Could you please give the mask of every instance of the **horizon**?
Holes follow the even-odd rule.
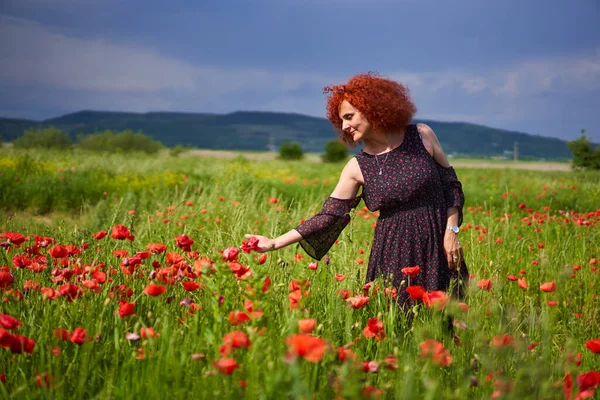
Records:
[[[188,0],[168,5],[158,1],[124,3],[114,0],[5,0],[0,11],[0,52],[4,57],[0,70],[0,115],[7,118],[41,121],[87,109],[112,112],[162,112],[228,114],[242,110],[291,113],[324,119],[324,86],[343,82],[356,73],[374,71],[407,85],[417,106],[416,120],[467,123],[538,136],[570,140],[578,138],[582,128],[593,142],[600,142],[600,4],[593,0],[583,0],[576,3],[508,0],[480,3],[475,0],[464,0],[451,4],[411,0],[307,0],[258,0],[251,3],[235,0],[193,2]]]

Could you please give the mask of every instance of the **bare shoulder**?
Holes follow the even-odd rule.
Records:
[[[352,157],[345,165],[342,171],[342,177],[355,181],[362,184],[362,174],[356,158]]]
[[[433,130],[428,125],[421,123],[417,124],[418,133],[420,133],[425,147],[429,153],[435,160],[439,164],[444,167],[449,167],[450,165],[445,153],[443,150],[440,142]]]
[[[435,149],[439,143],[437,137],[432,129],[427,125],[423,123],[417,123],[417,129],[422,139],[424,145],[429,154],[433,157],[435,153]]]
[[[340,178],[331,196],[335,198],[344,199],[355,198],[359,188],[364,182],[357,160],[354,157],[347,162],[341,173]]]

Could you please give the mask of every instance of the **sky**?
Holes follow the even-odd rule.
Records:
[[[356,73],[374,71],[407,85],[418,109],[416,118],[468,122],[532,134],[570,140],[580,136],[582,128],[594,142],[600,142],[600,0],[170,0],[0,0],[0,117],[41,120],[83,110],[146,112],[159,111],[226,113],[237,111],[280,111],[325,117],[323,86],[342,83]]]

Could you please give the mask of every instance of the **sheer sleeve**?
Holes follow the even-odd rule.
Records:
[[[349,199],[341,199],[330,197],[326,200],[320,212],[311,218],[298,225],[295,229],[304,238],[299,242],[303,249],[313,258],[319,260],[328,252],[342,231],[350,221],[350,217],[349,213],[351,209],[356,207],[360,201],[361,196]]]
[[[459,211],[458,220],[458,226],[462,225],[463,219],[464,194],[462,190],[462,184],[458,179],[453,167],[446,168],[437,163],[437,167],[443,187],[444,195],[447,208],[453,207],[457,207]]]

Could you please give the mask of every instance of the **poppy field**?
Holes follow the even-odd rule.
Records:
[[[443,292],[427,293],[409,281],[420,272],[420,266],[406,266],[402,272],[413,301],[402,308],[395,301],[397,288],[386,287],[384,281],[364,282],[376,216],[361,204],[325,259],[315,262],[297,245],[262,254],[245,234],[280,235],[317,213],[337,182],[342,165],[275,161],[249,161],[242,156],[231,160],[114,154],[101,156],[85,153],[19,152],[3,149],[0,154],[0,392],[2,398],[26,399],[39,398],[133,398],[362,399],[467,399],[577,399],[598,398],[600,371],[600,173],[466,168],[456,169],[467,199],[460,236],[470,274],[465,298],[450,298]]]

